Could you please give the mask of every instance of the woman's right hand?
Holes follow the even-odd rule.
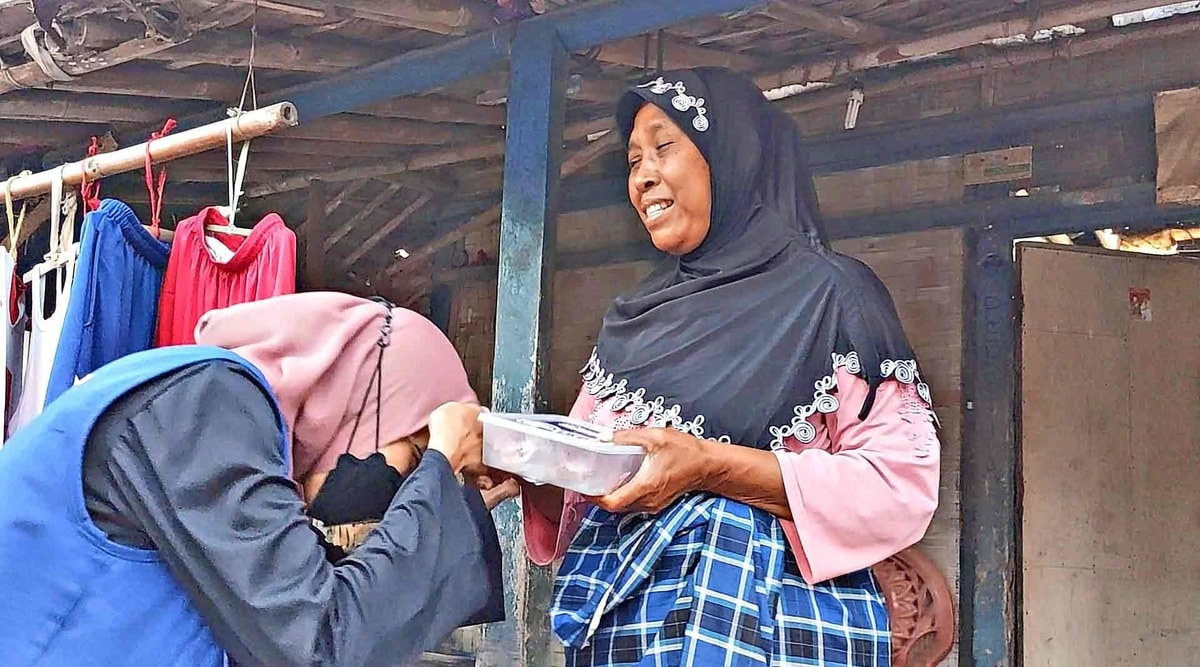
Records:
[[[475,471],[482,468],[482,423],[477,419],[482,410],[479,406],[454,402],[443,404],[431,413],[429,421],[429,449],[439,451],[446,457],[455,473]]]

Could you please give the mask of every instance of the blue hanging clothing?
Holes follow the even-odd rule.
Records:
[[[45,404],[49,405],[80,379],[105,364],[130,354],[151,348],[154,339],[160,293],[169,253],[169,246],[151,235],[142,225],[130,207],[115,199],[104,199],[96,210],[84,218],[79,257],[62,330],[52,366]]]
[[[66,392],[0,450],[0,582],[4,582],[0,603],[0,663],[16,666],[67,667],[165,665],[216,667],[228,662],[203,619],[156,552],[114,543],[93,523],[86,509],[82,485],[82,465],[86,441],[98,418],[124,395],[149,381],[195,364],[221,359],[244,367],[268,396],[274,396],[259,370],[234,353],[210,347],[180,346],[129,355],[107,365]],[[276,405],[274,414],[280,428],[284,475],[291,468],[285,423]]]

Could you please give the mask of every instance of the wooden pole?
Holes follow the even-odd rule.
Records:
[[[297,109],[289,102],[281,102],[271,106],[244,113],[239,116],[163,137],[152,142],[150,149],[151,159],[158,164],[226,146],[227,129],[231,129],[233,142],[241,142],[267,134],[280,128],[295,126],[298,121]],[[143,143],[68,164],[61,168],[64,186],[79,186],[85,173],[89,181],[143,168],[147,144]],[[60,169],[56,168],[14,179],[11,184],[13,198],[26,198],[48,193]]]
[[[330,283],[326,263],[326,255],[322,243],[327,227],[329,198],[326,183],[315,179],[310,185],[309,190],[303,240],[305,249],[304,256],[304,290],[309,291],[326,289]]]

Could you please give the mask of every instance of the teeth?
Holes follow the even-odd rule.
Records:
[[[647,218],[651,220],[658,218],[670,207],[670,204],[662,203],[654,203],[647,207],[646,212]]]

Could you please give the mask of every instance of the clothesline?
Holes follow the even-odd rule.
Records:
[[[281,102],[258,110],[248,111],[234,117],[154,140],[149,147],[151,158],[155,163],[165,162],[225,147],[231,133],[233,142],[241,142],[268,134],[282,127],[295,126],[298,122],[298,112],[291,102]],[[144,168],[147,144],[143,143],[107,153],[98,154],[77,162],[13,179],[11,186],[13,198],[20,199],[48,193],[61,167],[64,186],[77,186],[81,184],[85,173],[88,181]]]
[[[296,107],[286,102],[177,134],[172,118],[145,143],[104,154],[90,148],[88,157],[38,174],[25,173],[0,184],[0,192],[27,198],[49,190],[48,205],[51,226],[48,250],[41,262],[18,274],[16,244],[0,247],[0,314],[0,365],[6,385],[0,391],[0,440],[33,422],[49,404],[99,367],[128,355],[158,347],[193,344],[196,325],[207,312],[233,305],[295,292],[295,234],[277,214],[269,214],[248,228],[233,224],[250,141],[278,128],[297,124]],[[179,223],[172,234],[158,225],[166,168],[153,165],[221,147],[228,151],[230,194],[228,205],[209,206]],[[128,205],[116,198],[100,198],[100,191],[89,186],[109,175],[142,170],[150,197],[150,226],[145,225]],[[13,196],[4,196],[9,233],[20,236],[23,225],[13,220]],[[72,218],[81,201],[87,212],[78,226]],[[234,162],[233,146],[241,143],[241,158]],[[54,294],[52,310],[45,297]],[[83,238],[74,241],[77,228]]]

